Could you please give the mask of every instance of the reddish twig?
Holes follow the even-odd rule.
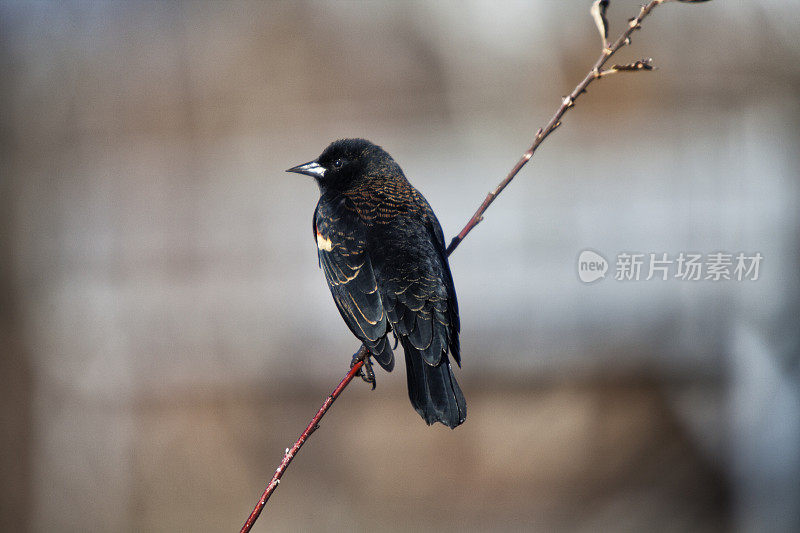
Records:
[[[573,106],[578,98],[593,81],[615,72],[647,70],[652,70],[651,60],[647,59],[635,62],[628,65],[616,65],[603,71],[604,64],[619,50],[630,43],[630,35],[640,27],[641,23],[655,7],[668,0],[653,0],[642,7],[638,15],[629,20],[627,29],[611,45],[604,48],[602,54],[585,77],[562,102],[555,114],[544,128],[539,129],[531,146],[522,156],[507,175],[494,190],[489,193],[459,234],[452,239],[446,251],[448,257],[472,229],[483,220],[483,214],[498,196],[508,185],[522,168],[531,158],[541,143],[560,126],[563,115]],[[363,359],[355,364],[327,399],[291,449],[287,449],[284,457],[259,501],[241,529],[239,533],[248,533],[259,516],[271,495],[277,487],[283,474],[299,450],[310,436],[319,426],[320,421],[336,399],[358,373],[364,363]],[[605,10],[601,16],[595,16],[605,44]],[[359,355],[363,358],[366,354],[362,346]]]
[[[544,128],[539,129],[531,146],[522,156],[507,175],[493,191],[489,192],[472,217],[458,234],[451,241],[447,249],[448,254],[453,251],[473,228],[483,220],[483,214],[494,201],[499,194],[504,190],[522,168],[531,158],[541,143],[554,131],[560,126],[563,115],[573,106],[578,98],[594,80],[598,79],[609,73],[627,70],[634,70],[653,69],[649,60],[643,60],[635,63],[648,66],[637,68],[628,68],[617,66],[606,71],[601,70],[607,61],[621,48],[630,44],[630,37],[633,32],[640,28],[641,23],[655,7],[665,0],[654,0],[642,6],[638,15],[630,20],[626,29],[613,44],[603,49],[602,53],[589,72],[568,96],[564,97],[561,104],[555,114]],[[605,25],[604,17],[599,20],[598,25]],[[601,31],[601,35],[605,41],[605,31]]]
[[[277,487],[284,472],[305,442],[319,427],[319,422],[337,398],[344,390],[350,382],[358,373],[365,362],[362,359],[356,362],[339,384],[327,398],[323,404],[291,449],[287,449],[279,466],[276,470],[271,480],[255,507],[242,527],[239,533],[245,533],[249,532],[272,494]],[[365,354],[363,346],[359,351],[359,356],[363,357]]]

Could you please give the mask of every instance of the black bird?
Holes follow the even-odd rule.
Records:
[[[318,258],[339,311],[352,332],[368,349],[370,355],[388,372],[394,368],[394,355],[387,335],[391,332],[404,348],[409,396],[414,408],[428,424],[440,422],[453,429],[466,419],[466,401],[453,373],[448,355],[460,366],[459,332],[460,328],[456,294],[447,258],[443,232],[437,219],[425,198],[410,184],[393,158],[380,147],[364,139],[344,139],[331,143],[316,160],[292,168],[287,171],[313,176],[319,185],[321,196],[314,213],[313,230],[318,249]]]

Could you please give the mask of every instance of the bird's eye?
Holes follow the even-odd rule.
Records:
[[[333,163],[334,168],[336,168],[338,169],[342,167],[344,163],[345,162],[341,159],[336,159]]]

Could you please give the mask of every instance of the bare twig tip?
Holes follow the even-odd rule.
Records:
[[[654,70],[655,68],[652,63],[652,58],[647,58],[623,65],[615,64],[607,70],[603,72],[603,76],[609,74],[616,72],[650,70]]]
[[[608,38],[608,21],[606,17],[606,13],[609,5],[609,0],[595,0],[590,9],[590,13],[594,20],[601,37],[604,49],[608,46],[607,36]]]

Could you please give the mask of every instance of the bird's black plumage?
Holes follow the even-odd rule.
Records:
[[[440,422],[452,428],[462,423],[466,416],[466,401],[453,373],[448,355],[460,365],[459,331],[460,327],[456,295],[445,250],[444,236],[438,221],[426,200],[407,180],[399,166],[382,148],[362,139],[347,139],[334,142],[315,160],[288,170],[313,176],[320,187],[321,196],[314,213],[313,226],[320,263],[339,311],[353,334],[361,340],[384,369],[391,371],[394,365],[393,351],[387,335],[393,331],[405,352],[409,396],[413,406],[428,424]]]

